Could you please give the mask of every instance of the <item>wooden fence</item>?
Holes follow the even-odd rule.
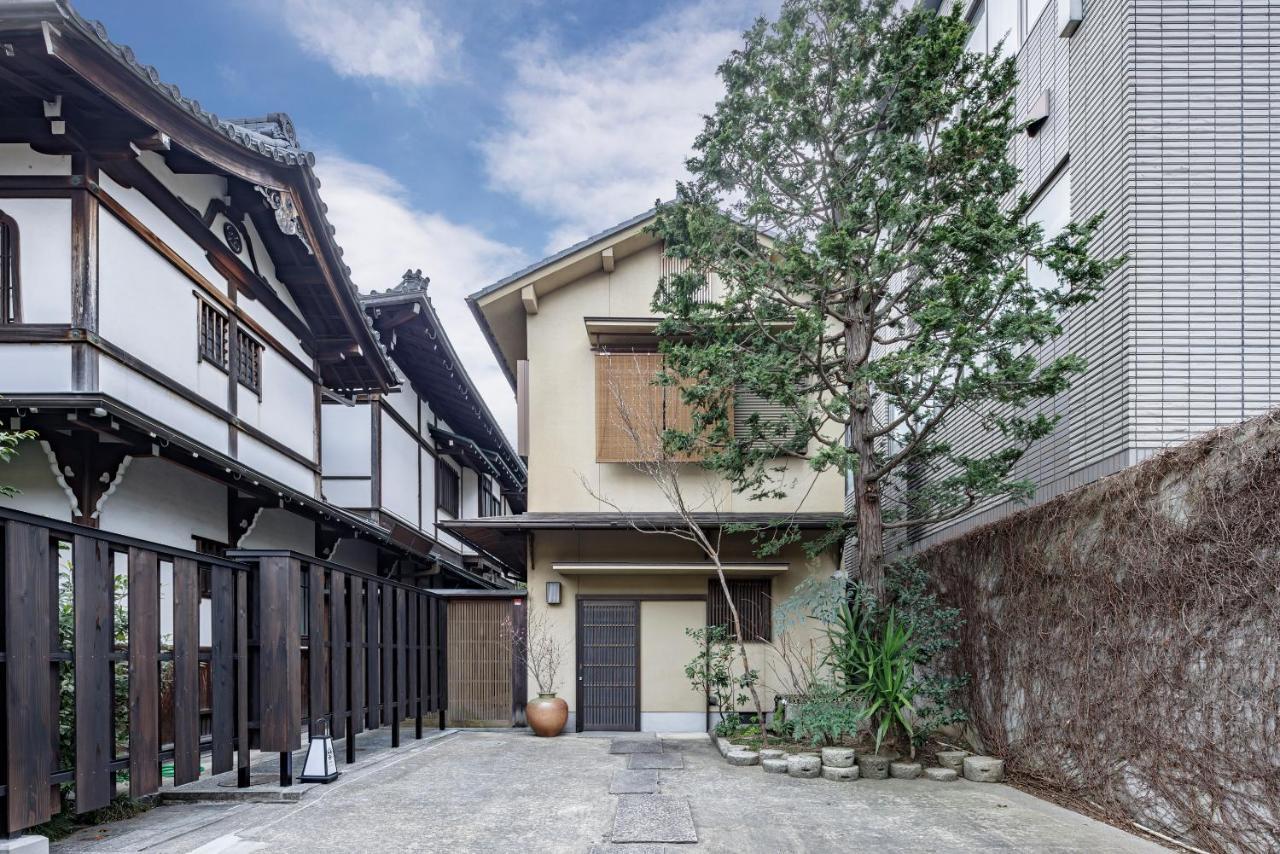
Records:
[[[452,593],[441,590],[441,596],[448,597],[447,610],[448,703],[446,720],[449,726],[472,727],[499,727],[525,724],[524,709],[527,692],[526,647],[527,624],[523,591],[464,591]]]
[[[197,780],[206,754],[211,774],[238,770],[238,785],[249,786],[250,749],[281,753],[281,783],[292,782],[292,751],[300,747],[303,722],[313,733],[327,721],[336,738],[389,725],[393,745],[399,744],[401,723],[409,719],[421,738],[424,714],[442,715],[446,704],[446,609],[441,598],[424,590],[290,552],[236,551],[224,559],[0,508],[3,566],[0,576],[0,691],[0,760],[3,833],[9,835],[44,822],[65,807],[62,793],[70,793],[76,814],[104,807],[123,789],[134,798],[157,792],[170,765],[174,786]],[[346,738],[347,760],[354,759],[355,738]]]

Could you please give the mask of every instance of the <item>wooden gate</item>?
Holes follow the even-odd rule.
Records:
[[[494,727],[521,724],[525,699],[525,661],[521,645],[525,624],[524,600],[520,597],[502,594],[471,596],[460,593],[448,600],[447,616],[448,684],[448,707],[446,717],[448,725],[464,727]],[[448,597],[450,591],[438,591]]]
[[[577,727],[579,731],[595,730],[639,731],[639,604],[636,600],[590,599],[578,597],[578,675],[579,679]]]

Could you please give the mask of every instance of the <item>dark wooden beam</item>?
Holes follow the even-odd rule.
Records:
[[[94,514],[99,502],[109,489],[126,457],[144,453],[130,444],[99,442],[97,434],[80,430],[69,435],[55,431],[41,432],[41,439],[46,441],[54,455],[60,474],[75,497],[79,513],[73,514],[73,522],[90,527],[98,527],[98,521]]]

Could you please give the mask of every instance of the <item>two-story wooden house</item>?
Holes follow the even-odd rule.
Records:
[[[39,434],[3,472],[4,482],[21,490],[11,507],[178,547],[218,552],[228,548],[289,549],[439,586],[502,584],[492,566],[469,554],[400,505],[399,473],[419,467],[418,448],[386,447],[385,514],[376,485],[367,500],[351,501],[322,468],[351,439],[339,424],[326,434],[327,413],[354,409],[359,401],[408,401],[426,367],[395,354],[411,385],[403,391],[379,334],[379,305],[362,303],[327,219],[310,153],[302,149],[287,115],[230,121],[209,113],[64,3],[47,0],[0,7],[0,414],[7,428],[35,429]],[[510,497],[523,489],[511,458],[492,440],[479,464]],[[443,418],[463,434],[472,427],[461,407]],[[494,481],[471,476],[472,490],[495,492]],[[367,435],[363,455],[377,461],[378,445]],[[487,582],[466,565],[490,574]]]
[[[654,480],[636,466],[637,445],[613,404],[672,423],[689,415],[676,390],[649,381],[662,367],[650,301],[670,262],[657,238],[645,231],[655,215],[651,210],[520,271],[468,298],[518,396],[518,451],[529,459],[528,513],[445,525],[477,545],[514,560],[527,552],[530,618],[541,612],[565,647],[567,667],[558,689],[569,702],[577,730],[705,730],[711,717],[705,696],[692,690],[683,670],[698,649],[685,630],[727,622],[723,596],[707,559],[695,546],[660,532],[680,524],[672,506]],[[789,499],[752,502],[694,463],[681,463],[682,486],[704,527],[719,530],[736,523],[792,519],[804,529],[824,529],[842,508],[842,487],[838,473],[815,474],[802,459],[778,462],[792,486]],[[774,657],[758,640],[775,640],[771,611],[807,574],[832,574],[839,560],[834,551],[811,561],[797,543],[770,560],[757,559],[747,534],[727,534],[724,547],[732,595],[741,610],[769,693],[787,689]],[[735,418],[748,419],[762,404],[742,397],[735,401]]]

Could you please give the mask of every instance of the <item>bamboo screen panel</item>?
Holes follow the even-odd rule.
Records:
[[[664,423],[663,412],[663,386],[653,385],[653,379],[662,367],[662,355],[657,353],[598,353],[596,357],[596,420],[597,462],[633,462],[656,458]]]
[[[512,724],[512,602],[505,599],[454,599],[448,602],[447,625],[447,671],[448,701],[447,720],[449,726],[508,726]]]

